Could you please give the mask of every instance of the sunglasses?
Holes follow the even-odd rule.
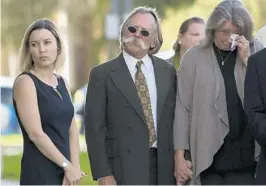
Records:
[[[150,32],[146,30],[143,28],[142,27],[140,32],[142,36],[147,37],[150,35]],[[132,33],[136,33],[137,32],[137,28],[140,28],[136,26],[129,26],[128,29],[129,32]]]

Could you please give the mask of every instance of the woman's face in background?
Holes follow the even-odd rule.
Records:
[[[205,24],[201,23],[198,23],[194,22],[196,23],[191,23],[188,28],[187,31],[179,36],[180,48],[184,50],[185,51],[190,48],[196,45],[202,40],[205,38]]]

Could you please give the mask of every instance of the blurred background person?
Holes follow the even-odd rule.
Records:
[[[191,17],[183,22],[180,27],[179,30],[177,38],[173,46],[174,53],[175,52],[173,57],[171,57],[168,61],[174,64],[176,68],[178,68],[180,64],[181,59],[184,53],[190,48],[198,44],[199,44],[200,41],[204,39],[205,35],[205,23],[203,19],[199,17]]]
[[[251,130],[257,141],[261,147],[261,152],[258,163],[257,168],[256,176],[256,180],[255,184],[262,185],[266,185],[266,176],[265,178],[266,169],[266,112],[265,102],[266,98],[266,82],[265,84],[266,76],[266,65],[265,61],[266,57],[266,48],[257,53],[251,56],[248,61],[247,71],[246,75],[245,84],[245,93],[244,106],[245,110]]]
[[[253,26],[252,20],[248,11],[239,0],[225,0],[216,6],[209,18],[206,25],[206,37],[202,44],[192,48],[183,56],[178,77],[178,86],[175,119],[174,126],[175,166],[177,182],[183,184],[192,177],[191,183],[207,185],[221,185],[233,184],[242,185],[247,184],[252,185],[254,180],[255,168],[256,164],[254,159],[255,139],[251,134],[248,126],[243,108],[244,90],[244,82],[247,63],[249,55],[263,48],[262,44],[252,38]],[[192,170],[184,158],[185,150],[189,151],[191,156]],[[235,44],[236,48],[231,47],[233,41],[231,37],[236,34]]]
[[[62,77],[53,72],[62,66],[64,59],[63,44],[56,27],[50,20],[44,19],[39,19],[31,24],[26,31],[21,45],[20,54],[20,65],[22,73],[17,78],[14,84],[13,101],[16,113],[23,135],[23,154],[21,162],[21,166],[20,185],[59,185],[66,184],[73,185],[78,184],[84,173],[80,170],[78,134],[74,118],[74,110],[70,95],[66,83]]]

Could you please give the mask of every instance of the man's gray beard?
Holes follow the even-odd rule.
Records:
[[[144,50],[147,50],[148,48],[141,39],[134,37],[123,37],[122,40],[124,44],[125,42],[125,44],[134,42]]]

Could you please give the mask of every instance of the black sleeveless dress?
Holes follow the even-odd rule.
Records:
[[[26,74],[31,77],[35,85],[36,89],[39,110],[41,121],[42,128],[45,133],[49,136],[52,141],[62,154],[70,161],[70,154],[69,131],[72,120],[74,116],[74,108],[70,97],[62,77],[57,76],[58,83],[57,90],[52,87],[48,85],[43,82],[30,72],[25,72],[21,74]],[[64,171],[61,167],[54,163],[43,155],[37,148],[34,143],[30,140],[28,135],[22,125],[17,109],[15,100],[13,100],[14,106],[19,123],[22,130],[23,138],[23,153],[21,162],[21,166],[20,185],[62,185],[64,175]],[[58,91],[61,95],[61,98],[57,92]]]

